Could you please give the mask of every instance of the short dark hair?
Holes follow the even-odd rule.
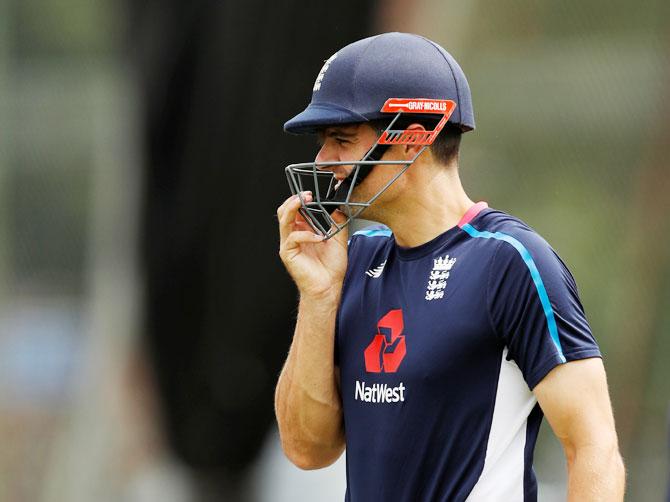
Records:
[[[450,164],[454,159],[458,157],[462,133],[462,129],[457,125],[447,123],[440,132],[430,148],[431,148],[434,158],[440,163],[444,165]],[[423,126],[428,130],[433,130],[439,119],[420,117],[405,116],[399,118],[393,125],[393,129],[405,129],[411,125],[417,123]],[[390,120],[386,119],[382,119],[371,122],[372,127],[380,134],[389,126]]]

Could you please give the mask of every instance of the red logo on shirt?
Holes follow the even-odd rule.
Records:
[[[397,309],[390,311],[380,319],[377,325],[377,332],[372,341],[364,351],[365,365],[367,372],[379,373],[381,372],[392,373],[396,372],[406,353],[405,337],[401,335],[404,327],[403,318],[401,309]]]

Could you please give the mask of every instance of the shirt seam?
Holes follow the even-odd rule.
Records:
[[[506,242],[497,240],[497,246],[489,262],[489,272],[486,287],[486,305],[487,315],[489,322],[491,328],[495,336],[504,343],[504,339],[501,335],[496,327],[492,317],[490,295],[490,289],[493,273],[495,259],[498,253],[502,246]]]

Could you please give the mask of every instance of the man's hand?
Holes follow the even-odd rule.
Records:
[[[293,195],[284,202],[277,210],[280,234],[280,247],[279,254],[284,264],[297,286],[301,294],[317,298],[329,295],[339,296],[347,266],[347,243],[348,233],[345,229],[328,240],[324,240],[322,236],[315,234],[305,220],[298,211],[301,205],[298,195]],[[345,222],[345,216],[337,209],[332,215],[337,224]],[[311,192],[303,192],[302,196],[308,202],[312,200]]]
[[[533,390],[548,421],[564,448],[568,466],[568,502],[610,502],[623,501],[625,473],[620,455],[603,364],[599,357],[571,362],[555,367]]]

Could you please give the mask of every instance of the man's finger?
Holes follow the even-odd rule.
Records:
[[[284,258],[291,258],[294,252],[299,248],[300,244],[307,243],[316,243],[324,241],[322,236],[309,231],[292,231],[283,242],[280,248],[280,255]]]
[[[299,212],[294,222],[294,230],[306,230],[311,231],[313,230],[311,226],[306,222]]]
[[[280,233],[280,238],[284,240],[293,229],[292,226],[299,209],[301,206],[301,200],[296,196],[287,201],[280,213],[278,213]]]
[[[278,219],[279,219],[285,210],[286,206],[292,201],[296,199],[299,196],[295,195],[292,195],[286,199],[277,209],[277,215]]]
[[[302,206],[300,199],[296,194],[288,199],[278,209],[277,213],[279,221],[280,236],[280,240],[284,240],[293,229],[292,227],[298,213],[298,209]],[[302,192],[303,199],[307,202],[311,201],[311,192]]]

